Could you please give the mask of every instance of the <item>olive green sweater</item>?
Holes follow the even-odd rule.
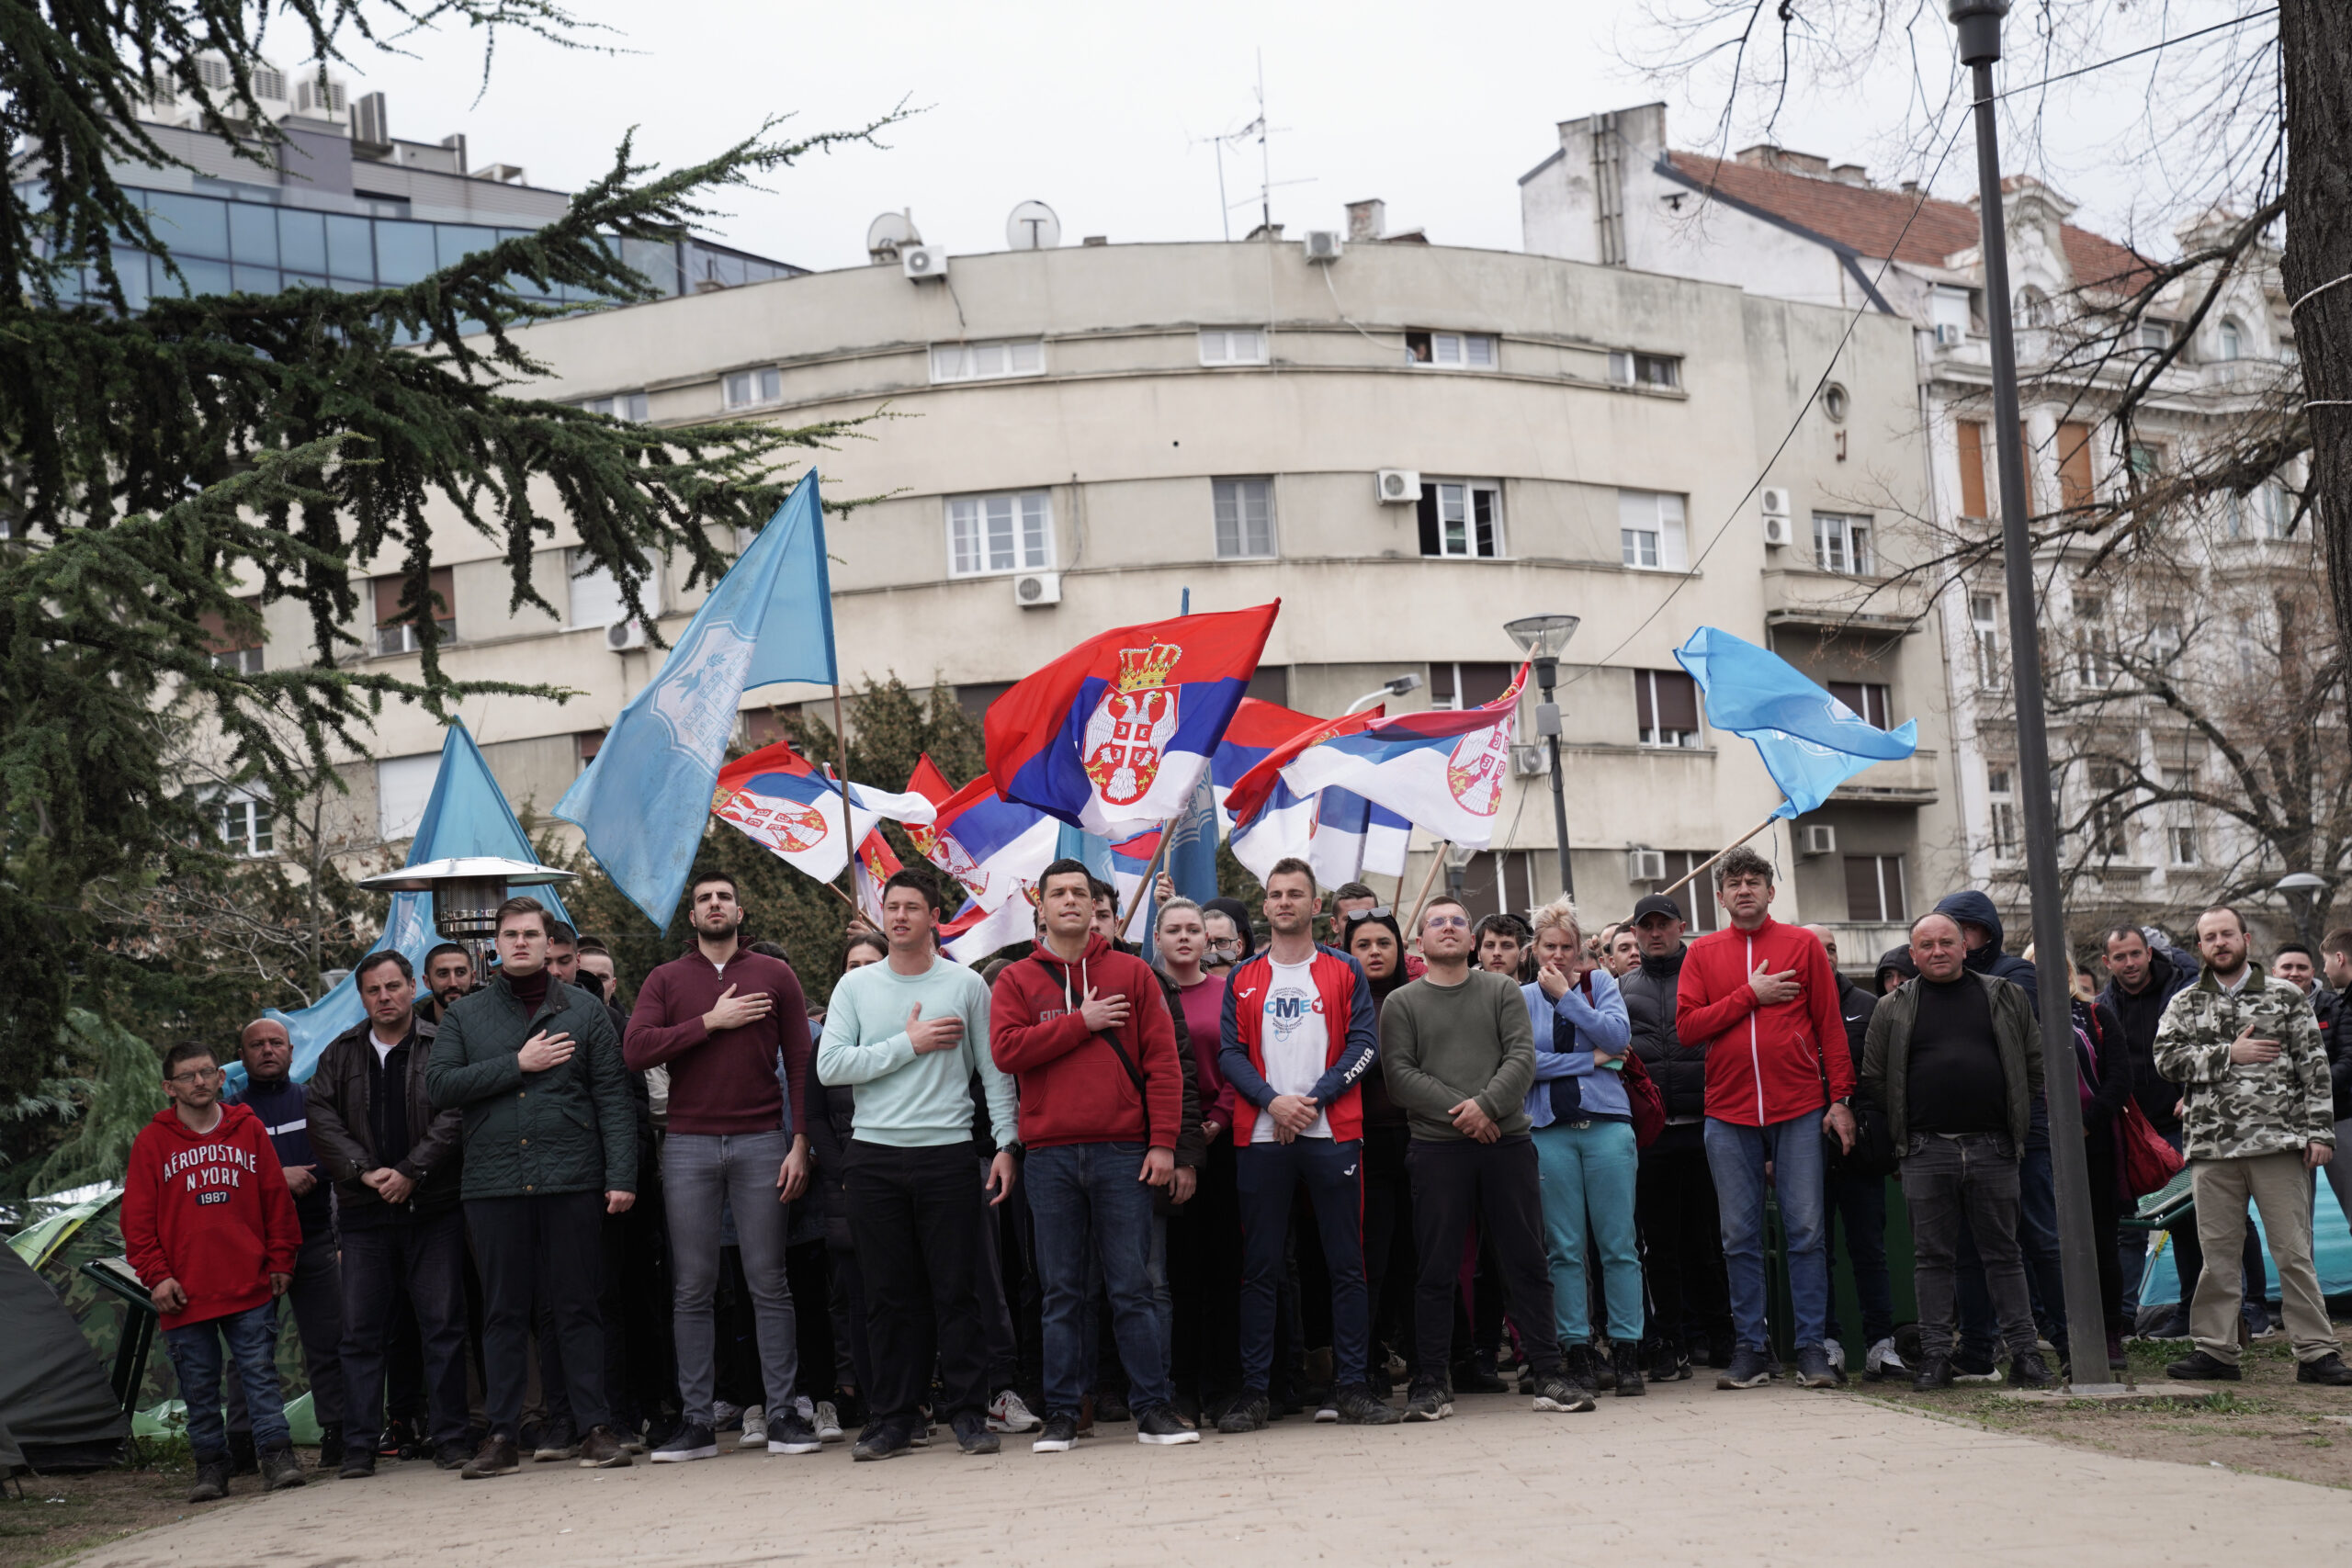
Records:
[[[1536,1070],[1532,1028],[1521,987],[1510,976],[1473,970],[1460,985],[1441,987],[1425,976],[1391,993],[1381,1011],[1380,1060],[1389,1097],[1407,1111],[1413,1138],[1433,1141],[1461,1141],[1449,1113],[1450,1107],[1473,1097],[1506,1136],[1525,1135],[1532,1125],[1523,1104]]]

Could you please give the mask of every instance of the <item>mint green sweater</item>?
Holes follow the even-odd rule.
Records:
[[[828,1086],[853,1086],[854,1093],[854,1139],[888,1146],[926,1148],[970,1139],[973,1106],[968,1085],[975,1071],[982,1077],[996,1141],[1001,1148],[1017,1140],[1017,1096],[1012,1080],[995,1066],[989,1052],[989,989],[971,969],[936,958],[928,972],[916,977],[899,975],[886,960],[848,972],[834,985],[816,1056],[819,1079]],[[965,1024],[962,1043],[953,1049],[918,1056],[906,1032],[910,1014],[919,1005],[925,1021],[955,1015]]]

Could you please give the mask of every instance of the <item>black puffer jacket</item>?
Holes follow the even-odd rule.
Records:
[[[1704,1112],[1706,1045],[1686,1046],[1678,1040],[1676,1026],[1677,997],[1685,948],[1666,958],[1644,956],[1637,967],[1618,980],[1631,1025],[1631,1043],[1661,1093],[1668,1121],[1697,1121]]]

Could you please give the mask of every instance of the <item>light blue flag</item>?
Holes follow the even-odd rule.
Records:
[[[1815,810],[1848,779],[1876,762],[1908,758],[1917,749],[1917,720],[1906,720],[1893,731],[1878,729],[1777,655],[1717,628],[1701,626],[1675,655],[1703,692],[1708,722],[1753,741],[1771,776],[1787,798],[1773,815],[1786,819]]]
[[[666,928],[682,894],[710,812],[714,791],[745,689],[784,681],[833,685],[837,679],[818,475],[813,468],[717,586],[680,637],[659,671],[620,714],[592,762],[552,813],[581,827],[590,852],[615,883],[657,926]]]
[[[439,859],[478,855],[536,862],[536,852],[462,722],[450,724],[435,784],[405,863],[411,865]],[[268,1010],[265,1015],[286,1025],[293,1049],[291,1077],[307,1082],[325,1044],[363,1020],[367,1013],[358,994],[356,973],[339,981],[317,1004],[296,1011]],[[429,893],[394,893],[382,935],[370,951],[397,950],[403,953],[421,976],[426,953],[443,940],[434,928]],[[553,886],[529,888],[529,895],[549,908],[555,918],[569,923],[571,919]],[[232,1085],[242,1088],[243,1068],[232,1068]]]

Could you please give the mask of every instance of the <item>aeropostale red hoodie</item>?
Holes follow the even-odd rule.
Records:
[[[1076,964],[1066,964],[1043,945],[1001,972],[991,990],[990,1047],[997,1067],[1018,1080],[1020,1137],[1028,1149],[1084,1143],[1146,1142],[1152,1147],[1174,1148],[1182,1119],[1182,1091],[1173,1024],[1155,974],[1140,958],[1117,951],[1101,934],[1090,932],[1086,951]],[[1128,1020],[1113,1032],[1142,1075],[1148,1098],[1140,1095],[1112,1046],[1085,1027],[1079,1011],[1090,988],[1100,998],[1124,995],[1129,1003]]]
[[[171,1105],[157,1113],[134,1142],[126,1176],[120,1224],[128,1259],[151,1292],[168,1278],[177,1280],[189,1298],[184,1311],[159,1318],[165,1330],[233,1314],[271,1300],[271,1273],[291,1273],[302,1241],[299,1217],[277,1156],[259,1119],[247,1106],[223,1105],[221,1120],[208,1133],[190,1131]]]

